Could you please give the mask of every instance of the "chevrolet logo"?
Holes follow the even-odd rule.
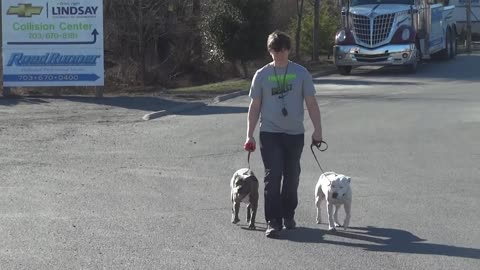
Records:
[[[40,15],[44,7],[32,6],[32,4],[20,4],[17,6],[10,6],[7,12],[7,15],[16,15],[19,17],[32,17],[32,15]]]

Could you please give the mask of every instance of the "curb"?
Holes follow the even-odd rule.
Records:
[[[215,97],[213,100],[213,103],[217,103],[233,98],[244,95],[248,95],[249,93],[249,91],[247,90],[241,90],[243,91],[239,91],[223,95]]]
[[[165,116],[179,113],[183,111],[186,111],[191,110],[205,106],[207,106],[207,104],[203,102],[194,102],[175,107],[169,110],[163,110],[146,114],[141,118],[146,121],[151,120]]]
[[[244,95],[248,95],[250,91],[246,90],[241,90],[243,91],[239,91],[219,96],[215,97],[213,100],[214,103],[218,103],[229,99]],[[337,69],[336,66],[332,65],[328,66],[326,70],[318,71],[314,73],[310,74],[314,77],[324,76],[331,75],[337,73]]]
[[[146,121],[151,120],[165,116],[179,113],[183,111],[191,110],[199,108],[204,106],[208,106],[208,104],[214,104],[218,103],[237,97],[250,94],[248,90],[239,90],[241,91],[233,92],[228,94],[217,96],[210,102],[204,103],[206,102],[195,102],[186,104],[173,108],[169,110],[163,110],[146,114],[141,118]],[[336,67],[332,65],[325,70],[314,72],[316,73],[311,73],[312,77],[317,77],[331,75],[336,73],[337,71]]]

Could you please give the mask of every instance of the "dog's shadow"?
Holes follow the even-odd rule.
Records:
[[[237,224],[237,226],[240,226],[242,230],[255,231],[265,232],[266,228],[266,223],[260,222],[256,221],[258,222],[255,222],[256,227],[255,229],[251,229],[245,224]],[[261,224],[261,226],[257,226],[260,224]]]
[[[340,245],[352,247],[362,248],[369,251],[417,254],[440,255],[465,258],[480,259],[480,249],[460,247],[441,244],[425,243],[426,239],[422,239],[407,231],[397,229],[383,228],[369,226],[365,228],[357,227],[350,227],[346,232],[341,228],[335,232],[331,232],[321,229],[302,227],[298,227],[294,230],[288,232],[281,235],[280,239],[298,242],[327,244]],[[336,237],[344,238],[337,241],[333,240]],[[349,239],[356,240],[355,243],[347,241]],[[365,243],[358,243],[362,241]]]

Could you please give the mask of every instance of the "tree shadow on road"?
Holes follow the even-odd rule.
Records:
[[[35,97],[31,97],[27,98],[17,96],[13,96],[13,97],[4,98],[0,98],[0,106],[13,106],[21,104],[43,104],[50,103],[44,99]]]
[[[480,249],[460,247],[449,245],[429,243],[425,243],[426,239],[422,239],[407,231],[397,229],[383,228],[369,226],[365,228],[357,227],[350,227],[348,231],[341,231],[331,232],[319,229],[300,227],[283,235],[282,239],[296,242],[317,243],[348,246],[353,247],[362,248],[369,251],[403,253],[416,254],[439,255],[466,258],[480,259]],[[332,236],[339,237],[338,241],[324,239],[327,234]],[[355,240],[355,242],[350,242],[347,240]],[[359,243],[361,241],[366,243]]]
[[[64,97],[64,99],[75,102],[81,102],[93,104],[110,106],[136,110],[141,110],[149,112],[153,112],[165,110],[172,114],[183,115],[205,115],[216,114],[239,113],[243,113],[247,111],[247,109],[242,107],[216,106],[209,106],[208,101],[192,101],[174,100],[166,98],[154,97],[144,97],[140,96],[136,97],[121,96],[117,97],[106,97],[102,98],[86,97]]]
[[[420,85],[423,83],[413,82],[393,82],[389,81],[365,80],[356,80],[351,78],[339,79],[334,79],[328,77],[324,78],[317,78],[312,80],[316,84],[335,84],[340,85],[355,86],[359,86],[363,85],[367,86],[380,85],[400,85],[409,86],[416,85]]]
[[[15,97],[4,98],[0,98],[0,106],[13,106],[21,104],[41,104],[50,103],[55,100],[64,100],[76,103],[82,103],[121,108],[127,109],[144,111],[147,113],[160,111],[164,110],[172,114],[183,115],[200,115],[223,114],[246,113],[249,109],[246,107],[222,106],[218,105],[210,106],[208,101],[192,101],[176,100],[160,97],[138,96],[128,97],[130,96],[118,96],[98,98],[91,96],[64,96],[60,97],[42,96],[28,96],[24,97],[20,96],[13,96]]]
[[[206,105],[202,106],[198,109],[180,111],[175,114],[182,115],[191,115],[189,116],[198,115],[205,115],[226,114],[236,114],[247,113],[248,111],[248,107],[223,106],[213,105],[215,106]]]

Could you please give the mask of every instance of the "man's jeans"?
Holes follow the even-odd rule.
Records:
[[[289,219],[293,219],[298,202],[297,192],[299,183],[299,178],[301,170],[300,165],[300,160],[304,145],[304,134],[292,135],[282,133],[260,132],[260,148],[265,170],[265,176],[264,180],[265,186],[264,192],[265,208],[265,217],[267,222],[275,219],[281,226],[282,222],[282,218]]]

